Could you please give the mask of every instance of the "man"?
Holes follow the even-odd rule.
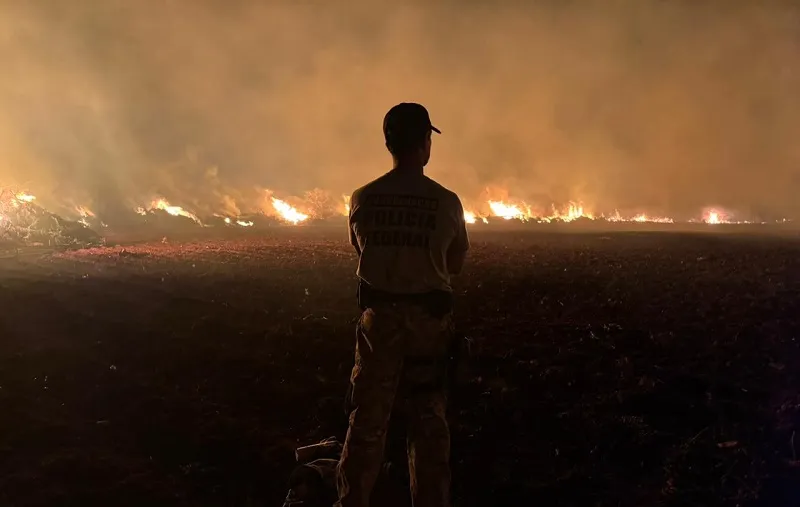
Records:
[[[461,272],[469,244],[462,205],[457,195],[423,174],[431,154],[432,132],[441,133],[431,122],[427,110],[419,104],[400,103],[386,114],[383,127],[386,145],[394,160],[394,169],[352,193],[349,219],[350,241],[358,254],[359,304],[363,312],[358,325],[354,367],[351,376],[351,412],[348,431],[338,471],[339,507],[366,507],[382,464],[387,426],[393,408],[402,411],[406,424],[408,461],[413,507],[444,507],[450,504],[450,436],[445,416],[446,408],[445,378],[449,351],[453,338],[451,276]]]

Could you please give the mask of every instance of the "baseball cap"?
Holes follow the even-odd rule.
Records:
[[[387,113],[384,119],[383,128],[385,137],[387,142],[394,138],[394,139],[425,134],[429,131],[431,131],[441,134],[440,130],[432,125],[427,109],[420,104],[414,103],[400,103],[391,108]]]

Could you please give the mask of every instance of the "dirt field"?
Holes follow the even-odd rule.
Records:
[[[472,384],[458,393],[452,411],[454,494],[458,505],[796,505],[800,498],[800,396],[797,389],[800,364],[800,239],[731,235],[616,233],[566,234],[476,233],[467,272],[457,283],[459,327],[477,343]],[[279,506],[285,494],[295,446],[344,433],[343,397],[352,361],[355,309],[354,255],[338,231],[300,229],[272,232],[272,237],[247,236],[182,244],[161,243],[107,248],[0,261],[0,505]]]

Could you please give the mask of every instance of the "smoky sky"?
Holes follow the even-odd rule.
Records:
[[[413,2],[347,1],[256,2],[179,0],[0,0],[0,184],[23,185],[49,203],[80,201],[101,210],[129,209],[159,194],[172,202],[203,209],[246,208],[263,187],[291,196],[316,187],[345,194],[392,167],[380,130],[384,113],[397,102],[414,101],[425,104],[443,135],[435,137],[428,173],[461,195],[466,204],[483,198],[487,188],[507,189],[510,196],[546,205],[577,199],[596,209],[646,209],[688,215],[709,204],[756,214],[800,216],[800,92],[800,9],[792,2],[610,0]]]

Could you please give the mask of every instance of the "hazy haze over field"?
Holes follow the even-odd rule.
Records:
[[[391,162],[382,143],[381,120],[387,108],[400,101],[422,101],[444,134],[436,137],[429,174],[461,193],[466,202],[479,199],[485,186],[507,187],[513,196],[545,205],[579,199],[595,210],[639,208],[668,213],[696,213],[702,206],[719,205],[749,213],[800,216],[800,57],[800,9],[789,2],[611,0],[514,2],[359,2],[263,2],[176,0],[31,0],[0,0],[0,184],[24,185],[47,203],[69,199],[106,213],[140,204],[157,195],[196,209],[249,208],[262,186],[293,195],[318,186],[339,195],[388,169]]]

